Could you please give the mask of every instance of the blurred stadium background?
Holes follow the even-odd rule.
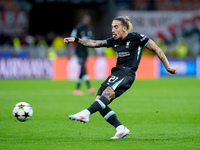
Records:
[[[169,59],[171,64],[179,67],[179,76],[195,76],[200,79],[200,0],[0,0],[0,78],[4,79],[17,78],[38,78],[61,79],[67,79],[74,80],[78,75],[79,67],[77,63],[73,48],[71,48],[63,42],[63,38],[69,36],[73,28],[80,20],[83,15],[87,14],[92,17],[92,25],[94,29],[95,39],[104,39],[111,36],[111,23],[114,18],[119,15],[128,16],[133,24],[133,31],[140,32],[153,39],[162,49]],[[116,56],[112,49],[89,49],[90,57],[87,63],[89,69],[88,72],[92,79],[103,79],[109,74],[109,70],[115,63]],[[140,78],[158,78],[161,76],[169,76],[163,66],[151,52],[144,50],[140,68],[137,77]]]
[[[104,149],[115,150],[129,149],[144,150],[200,150],[200,108],[199,94],[200,76],[200,0],[0,0],[0,118],[0,149],[5,150],[21,149],[40,150],[55,149],[62,150],[100,150]],[[85,125],[68,121],[67,116],[88,107],[93,101],[95,95],[89,94],[85,84],[83,91],[85,95],[81,97],[73,95],[75,83],[79,70],[77,59],[74,55],[74,44],[72,47],[63,43],[63,38],[69,35],[74,27],[85,13],[91,15],[95,39],[104,39],[112,36],[111,29],[111,22],[117,15],[129,16],[133,25],[133,31],[141,32],[154,40],[162,49],[169,59],[171,65],[179,67],[179,74],[172,77],[165,70],[163,66],[154,54],[144,49],[143,56],[136,77],[142,79],[159,79],[157,80],[138,80],[126,93],[111,104],[111,108],[118,114],[118,118],[130,129],[131,135],[120,141],[112,141],[108,139],[115,133],[115,129],[109,126],[99,114],[92,115],[90,123]],[[112,49],[98,49],[89,49],[90,56],[87,62],[89,75],[92,79],[92,85],[96,90],[110,72],[110,68],[115,65],[116,57]],[[29,102],[33,108],[33,116],[29,121],[22,123],[14,118],[12,112],[14,105],[21,101]]]

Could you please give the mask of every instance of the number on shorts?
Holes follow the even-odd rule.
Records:
[[[108,81],[110,83],[114,83],[118,78],[119,77],[113,76],[112,75]]]

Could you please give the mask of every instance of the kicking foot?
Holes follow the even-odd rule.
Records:
[[[123,138],[128,135],[129,135],[130,131],[130,130],[125,127],[123,127],[123,129],[118,130],[114,137],[109,138],[112,139],[119,139]]]
[[[89,121],[90,112],[86,109],[76,114],[72,115],[69,116],[69,119],[78,121],[86,123],[90,122]]]

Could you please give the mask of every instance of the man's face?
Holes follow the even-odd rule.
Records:
[[[84,16],[82,20],[83,25],[87,25],[85,26],[90,25],[90,20],[91,20],[89,16]]]
[[[123,39],[124,37],[124,33],[125,35],[126,30],[124,26],[122,26],[121,22],[117,20],[113,20],[112,25],[112,31],[113,37],[115,40],[119,39]]]

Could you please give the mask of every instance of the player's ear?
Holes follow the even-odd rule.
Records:
[[[125,25],[123,28],[124,33],[126,30],[127,32],[127,27]]]

